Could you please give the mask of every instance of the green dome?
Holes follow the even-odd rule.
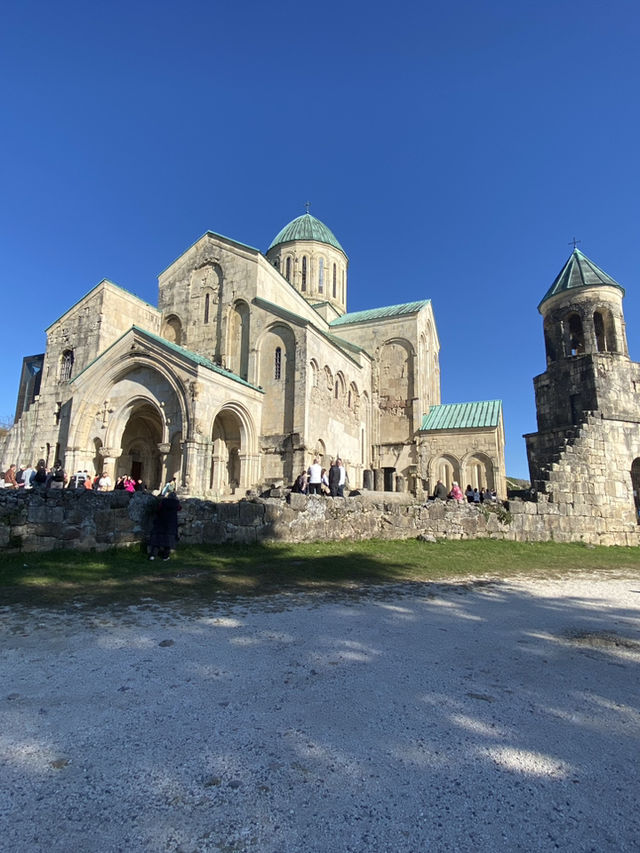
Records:
[[[333,233],[326,225],[309,213],[305,213],[287,224],[277,235],[272,242],[267,251],[280,244],[298,240],[312,240],[330,245],[347,255]]]

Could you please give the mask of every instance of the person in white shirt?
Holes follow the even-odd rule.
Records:
[[[322,472],[322,468],[316,457],[308,470],[309,478],[309,494],[321,494]]]
[[[29,462],[25,467],[23,473],[23,484],[25,489],[32,489],[32,484],[31,480],[35,475],[35,470]]]

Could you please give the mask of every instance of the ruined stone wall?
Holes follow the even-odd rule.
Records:
[[[640,536],[636,530],[612,532],[600,529],[592,517],[567,514],[566,510],[545,500],[534,502],[512,501],[508,508],[496,507],[492,510],[467,504],[436,501],[426,505],[417,504],[407,495],[380,493],[365,493],[343,499],[291,495],[289,503],[280,498],[245,500],[234,503],[216,503],[195,499],[183,499],[180,517],[182,544],[248,544],[263,541],[303,542],[336,540],[405,539],[421,536],[431,540],[488,538],[515,541],[581,541],[594,544],[639,545]],[[157,498],[146,494],[76,492],[63,490],[40,492],[0,492],[0,546],[5,554],[59,549],[100,551],[119,546],[132,546],[145,541],[149,531]]]

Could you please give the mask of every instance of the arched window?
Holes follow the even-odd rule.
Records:
[[[333,298],[336,298],[337,292],[337,272],[336,265],[334,262],[333,267],[333,271],[332,292]]]
[[[301,286],[301,290],[306,292],[307,286],[307,257],[303,255],[302,260],[302,265]]]
[[[310,361],[311,373],[311,384],[312,388],[318,388],[318,365],[315,360]]]
[[[66,350],[62,353],[60,367],[60,381],[67,381],[71,378],[74,360],[73,350]]]
[[[290,283],[291,279],[291,257],[287,257],[286,259],[285,270],[285,276],[286,278]]]
[[[282,352],[281,347],[276,347],[275,351],[274,362],[274,379],[280,380],[281,376]]]
[[[204,311],[204,323],[208,325],[209,319],[210,297],[209,293],[205,294]]]
[[[585,350],[584,345],[584,336],[581,318],[575,313],[569,316],[566,321],[567,325],[569,339],[568,344],[568,355],[576,355],[583,354]]]
[[[341,275],[342,279],[342,303],[345,303],[345,272],[343,268]]]
[[[324,258],[320,257],[318,263],[318,290],[321,294],[324,290]]]

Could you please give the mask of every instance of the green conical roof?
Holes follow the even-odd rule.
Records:
[[[597,266],[575,247],[573,252],[539,304],[538,308],[551,297],[559,293],[577,288],[597,286],[613,286],[620,289],[624,296],[624,288],[606,273]]]
[[[309,213],[305,213],[288,223],[277,235],[272,242],[267,251],[271,250],[274,246],[291,241],[302,240],[312,240],[328,244],[341,251],[345,254],[344,250],[331,230],[323,223]]]

